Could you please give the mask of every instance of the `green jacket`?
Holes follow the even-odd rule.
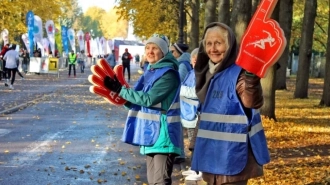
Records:
[[[142,91],[136,91],[133,89],[124,87],[121,89],[120,96],[127,100],[130,103],[126,104],[129,108],[129,104],[136,104],[142,106],[149,107],[157,104],[161,102],[162,108],[164,110],[168,110],[176,94],[177,89],[180,87],[180,81],[176,80],[178,75],[173,72],[166,72],[161,78],[156,81],[151,89],[146,93]],[[156,142],[153,146],[141,146],[140,150],[141,154],[160,153],[174,153],[180,155],[181,153],[181,149],[174,146],[169,137],[166,119],[166,115],[162,114],[160,122],[161,126],[160,135]],[[179,64],[172,54],[168,53],[166,56],[156,63],[149,65],[148,69],[156,69],[166,67],[171,67],[176,70],[178,70],[178,66]]]

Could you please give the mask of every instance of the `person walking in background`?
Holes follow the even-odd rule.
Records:
[[[17,62],[16,73],[20,76],[23,81],[24,79],[24,77],[19,70],[19,66],[20,60],[19,62],[20,59],[15,62]]]
[[[220,185],[224,184],[237,185],[246,185],[249,179],[261,176],[263,175],[263,165],[270,161],[269,153],[266,139],[260,116],[259,108],[263,105],[263,98],[260,78],[236,65],[237,52],[239,48],[234,33],[229,26],[221,23],[211,23],[205,28],[202,41],[200,45],[196,64],[194,68],[196,79],[196,94],[201,105],[199,118],[192,141],[189,148],[193,151],[193,155],[191,169],[197,171],[202,171],[203,180],[209,185]]]
[[[84,73],[85,65],[86,57],[84,53],[84,50],[82,50],[77,57],[79,67],[81,71],[81,73]]]
[[[6,60],[4,58],[4,54],[5,56],[6,52],[10,50],[10,45],[9,43],[5,45],[2,49],[0,53],[0,58],[2,65],[2,74],[0,74],[4,79],[5,81],[5,86],[8,86],[8,70],[6,68]],[[1,76],[0,78],[1,80]]]
[[[138,53],[134,56],[135,64],[138,65],[139,65],[140,61],[140,55]]]
[[[28,50],[23,49],[23,51],[21,55],[22,59],[23,59],[22,62],[22,68],[24,73],[26,74],[28,71],[29,63],[30,59],[29,54],[27,51]]]
[[[113,70],[116,64],[115,57],[114,52],[115,54],[115,50],[112,50],[112,54],[111,52],[107,57],[106,60],[111,67]]]
[[[174,57],[178,60],[179,64],[179,70],[180,78],[181,82],[185,79],[187,75],[192,69],[192,67],[190,63],[190,53],[186,52],[189,48],[189,46],[185,44],[178,43],[174,43],[170,48],[171,51]],[[185,156],[184,147],[183,150],[180,156],[175,159],[175,163],[178,164],[185,162]],[[182,143],[184,143],[184,139],[183,141],[182,139]],[[181,138],[183,139],[183,137]]]
[[[122,55],[121,60],[122,58],[123,72],[125,78],[125,71],[127,68],[128,78],[128,84],[130,81],[130,64],[133,57],[132,56],[128,51],[128,49],[126,48],[124,53]]]
[[[69,70],[68,77],[70,77],[71,73],[71,67],[73,68],[74,76],[75,78],[76,76],[76,71],[75,64],[76,66],[77,57],[73,50],[72,50],[70,54],[69,55]]]
[[[180,156],[182,145],[181,141],[182,133],[182,127],[180,121],[180,109],[178,105],[179,101],[180,78],[178,72],[178,63],[171,53],[169,53],[169,46],[167,36],[156,34],[146,41],[145,54],[149,63],[148,69],[140,78],[134,88],[129,88],[123,87],[117,79],[108,77],[104,78],[104,86],[113,92],[117,92],[123,99],[127,100],[125,106],[129,108],[128,118],[126,122],[122,139],[126,143],[140,146],[140,153],[146,155],[147,177],[149,185],[172,185],[171,175],[173,170],[173,163],[175,156]]]
[[[187,129],[188,138],[189,142],[190,143],[193,137],[196,125],[198,118],[198,114],[199,101],[196,94],[195,89],[195,83],[196,83],[194,70],[190,70],[187,75],[186,77],[181,84],[180,95],[181,122],[183,126],[183,127]],[[202,172],[197,173],[189,168],[189,170],[181,172],[183,173],[181,174],[185,176],[187,175],[184,180],[190,180],[195,181],[202,180]],[[196,63],[198,48],[195,48],[191,53],[191,63],[192,67],[194,67]]]
[[[6,66],[5,66],[7,70],[8,74],[8,78],[5,83],[6,84],[8,85],[9,81],[10,78],[11,80],[9,87],[12,91],[14,89],[13,85],[15,81],[15,79],[17,68],[17,62],[19,59],[19,53],[15,50],[17,45],[13,44],[3,57],[6,62]]]
[[[43,57],[41,56],[42,54],[41,49],[39,48],[36,50],[35,50],[33,54],[34,54],[34,57]]]

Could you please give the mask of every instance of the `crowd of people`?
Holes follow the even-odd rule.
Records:
[[[227,25],[215,22],[210,24],[205,28],[203,37],[198,48],[194,48],[190,54],[188,45],[180,43],[169,44],[168,38],[161,34],[155,34],[146,41],[144,56],[140,62],[140,66],[143,70],[140,77],[134,87],[129,88],[120,83],[116,77],[106,76],[103,80],[104,87],[115,93],[127,101],[124,106],[129,109],[122,138],[123,142],[140,147],[140,153],[146,155],[147,177],[149,185],[161,184],[168,185],[172,184],[172,173],[174,164],[183,162],[186,158],[183,141],[185,128],[188,136],[189,146],[185,146],[191,151],[191,167],[186,171],[182,172],[186,180],[203,180],[209,185],[246,185],[249,179],[263,175],[263,165],[270,161],[268,149],[259,109],[263,104],[263,98],[260,77],[242,68],[235,63],[239,48],[233,31]],[[124,61],[133,59],[127,50],[122,57],[124,68],[130,73],[130,69]]]
[[[20,71],[18,70],[20,62],[19,61],[21,58],[22,62],[22,68],[25,73],[27,72],[27,67],[29,62],[29,58],[28,54],[26,50],[22,49],[18,53],[16,50],[16,45],[14,44],[5,44],[0,53],[0,80],[4,79],[4,85],[13,91],[14,87],[14,83],[16,78],[16,73],[20,76],[23,81],[24,77]]]

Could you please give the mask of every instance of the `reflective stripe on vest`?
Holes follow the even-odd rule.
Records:
[[[198,100],[195,100],[187,98],[183,96],[182,97],[181,95],[180,100],[190,105],[194,106],[198,106],[199,102]]]
[[[246,116],[244,115],[223,115],[208,113],[202,113],[201,116],[201,120],[211,122],[216,122],[214,123],[220,122],[229,123],[246,124],[248,123],[248,120]]]
[[[227,133],[225,132],[211,131],[207,130],[199,129],[197,135],[197,137],[202,138],[218,140],[234,142],[247,142],[246,135],[246,134]]]

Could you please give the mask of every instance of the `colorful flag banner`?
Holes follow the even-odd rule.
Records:
[[[80,51],[86,50],[85,49],[84,44],[85,46],[84,41],[84,34],[82,30],[79,30],[77,33],[77,37]]]
[[[76,50],[75,45],[75,31],[71,28],[67,30],[67,34],[68,38],[69,41],[71,46],[71,51],[72,49],[75,53]]]
[[[68,45],[68,40],[67,31],[67,27],[62,25],[61,28],[61,30],[62,44],[64,52],[67,54],[69,53],[68,48],[69,50]]]
[[[34,41],[34,13],[31,11],[29,11],[26,16],[26,21],[28,33],[27,36],[28,34],[29,47],[27,47],[29,52],[30,56],[33,56],[33,52],[34,44],[33,39]]]
[[[48,39],[52,54],[53,54],[54,57],[55,55],[55,29],[54,22],[52,20],[48,20],[47,22],[46,20],[45,27],[47,33]]]

